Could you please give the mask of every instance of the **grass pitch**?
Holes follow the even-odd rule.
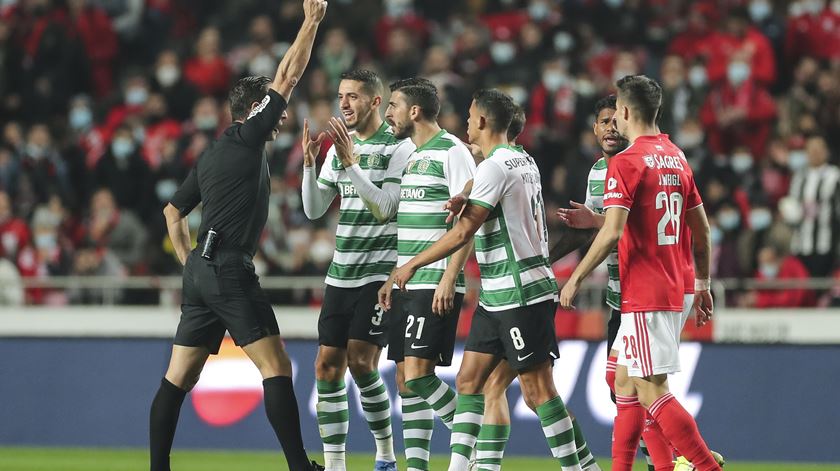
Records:
[[[135,471],[148,469],[147,451],[135,449],[26,448],[0,447],[0,470],[5,471]],[[172,459],[172,468],[178,471],[225,471],[286,470],[285,463],[280,452],[207,451],[175,450]],[[731,471],[840,471],[840,465],[822,464],[728,462],[725,469]],[[559,465],[552,459],[511,456],[504,459],[503,466],[504,471],[526,471],[559,469]],[[361,454],[349,454],[346,468],[350,471],[371,471],[373,463],[373,456]],[[431,470],[446,470],[449,457],[437,456],[432,459]],[[609,461],[601,458],[598,462],[604,471],[610,470]],[[633,471],[646,471],[646,467],[638,462]],[[404,469],[404,463],[400,462],[400,469]]]

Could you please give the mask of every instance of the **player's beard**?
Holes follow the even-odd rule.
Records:
[[[623,136],[617,133],[616,132],[615,137],[617,143],[612,147],[608,148],[602,138],[601,141],[601,149],[604,154],[611,157],[621,152],[627,148],[630,142]]]
[[[355,122],[351,124],[345,120],[345,123],[349,131],[350,130],[356,130],[365,128],[368,124],[372,114],[371,110],[367,110],[367,113],[363,114],[355,110],[352,110],[355,117]]]
[[[409,120],[401,127],[395,127],[394,132],[394,136],[398,139],[403,139],[411,137],[414,133],[414,128],[415,130],[414,123]]]

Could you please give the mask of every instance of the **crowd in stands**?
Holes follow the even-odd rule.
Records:
[[[262,275],[323,275],[332,257],[337,209],[313,224],[302,213],[300,194],[302,155],[298,142],[304,116],[315,133],[326,128],[329,116],[338,116],[335,97],[340,73],[359,66],[378,71],[387,81],[420,74],[436,83],[444,100],[439,123],[463,138],[471,91],[481,87],[500,87],[526,108],[528,123],[520,142],[540,162],[547,212],[584,198],[586,177],[599,148],[592,133],[593,105],[623,75],[642,73],[658,78],[665,89],[660,126],[684,150],[694,171],[711,221],[715,278],[799,279],[837,276],[840,210],[840,0],[773,1],[769,0],[333,0],[306,75],[292,100],[289,121],[278,139],[268,145],[272,191],[269,218],[255,264]],[[181,273],[168,241],[161,211],[202,151],[231,121],[225,97],[232,83],[244,75],[272,75],[303,19],[299,0],[2,0],[0,20],[0,277],[169,275]],[[832,303],[831,294],[800,290],[736,292],[726,298],[732,306],[789,307]],[[89,301],[84,292],[27,288],[23,302],[60,304]],[[573,269],[577,254],[555,264],[559,277]],[[194,234],[201,216],[198,209],[188,218]]]

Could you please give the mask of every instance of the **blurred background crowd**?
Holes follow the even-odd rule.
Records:
[[[547,212],[585,198],[586,176],[600,150],[592,132],[593,105],[623,75],[645,73],[660,80],[665,91],[660,126],[687,153],[712,222],[715,278],[802,279],[838,276],[840,217],[840,0],[773,1],[769,0],[332,0],[307,72],[291,101],[290,119],[279,138],[268,146],[272,188],[270,213],[255,264],[261,275],[323,275],[332,257],[337,208],[313,224],[303,215],[300,198],[302,156],[298,131],[305,116],[317,133],[336,112],[338,75],[354,66],[377,70],[386,81],[420,74],[435,82],[443,98],[440,125],[463,138],[471,92],[480,87],[500,87],[526,108],[528,124],[520,141],[540,164]],[[169,245],[161,210],[209,142],[230,123],[225,93],[239,77],[256,74],[271,76],[303,19],[299,0],[0,0],[0,275],[2,279],[98,275],[113,277],[180,274],[180,268]],[[734,291],[726,303],[739,306],[788,307],[833,304],[832,290],[793,289]],[[91,301],[86,291],[28,288],[22,302],[59,304]],[[569,273],[579,256],[575,253],[554,265],[559,277]],[[198,209],[188,218],[194,234],[201,216]]]

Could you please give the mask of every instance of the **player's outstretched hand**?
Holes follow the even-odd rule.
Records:
[[[696,291],[695,294],[694,305],[696,326],[701,327],[708,323],[713,318],[714,303],[710,290],[703,290],[701,291]]]
[[[579,284],[570,280],[563,286],[560,295],[560,302],[561,306],[565,309],[575,309],[575,306],[571,303],[573,302],[579,288]]]
[[[405,291],[405,287],[417,270],[413,268],[408,264],[406,264],[396,269],[393,274],[393,281],[401,291]]]
[[[597,216],[590,208],[583,204],[574,201],[570,201],[571,208],[561,208],[557,210],[556,214],[562,223],[569,227],[577,229],[587,229],[599,227]]]
[[[467,201],[467,197],[463,193],[459,193],[448,200],[444,205],[443,209],[450,212],[445,221],[447,224],[452,222],[456,216],[460,215],[466,205]]]
[[[330,130],[328,131],[335,147],[337,157],[345,168],[352,166],[355,162],[353,151],[354,144],[344,123],[340,118],[332,117],[329,121]]]
[[[323,0],[304,0],[303,3],[304,14],[306,19],[318,23],[322,21],[325,15],[327,7],[327,1]]]
[[[315,163],[316,158],[320,152],[322,143],[326,136],[326,134],[322,132],[313,140],[310,135],[308,120],[304,119],[302,138],[303,159],[305,167],[312,167]]]
[[[389,278],[378,291],[378,304],[383,310],[388,311],[391,309],[392,299],[393,281],[390,276]]]

